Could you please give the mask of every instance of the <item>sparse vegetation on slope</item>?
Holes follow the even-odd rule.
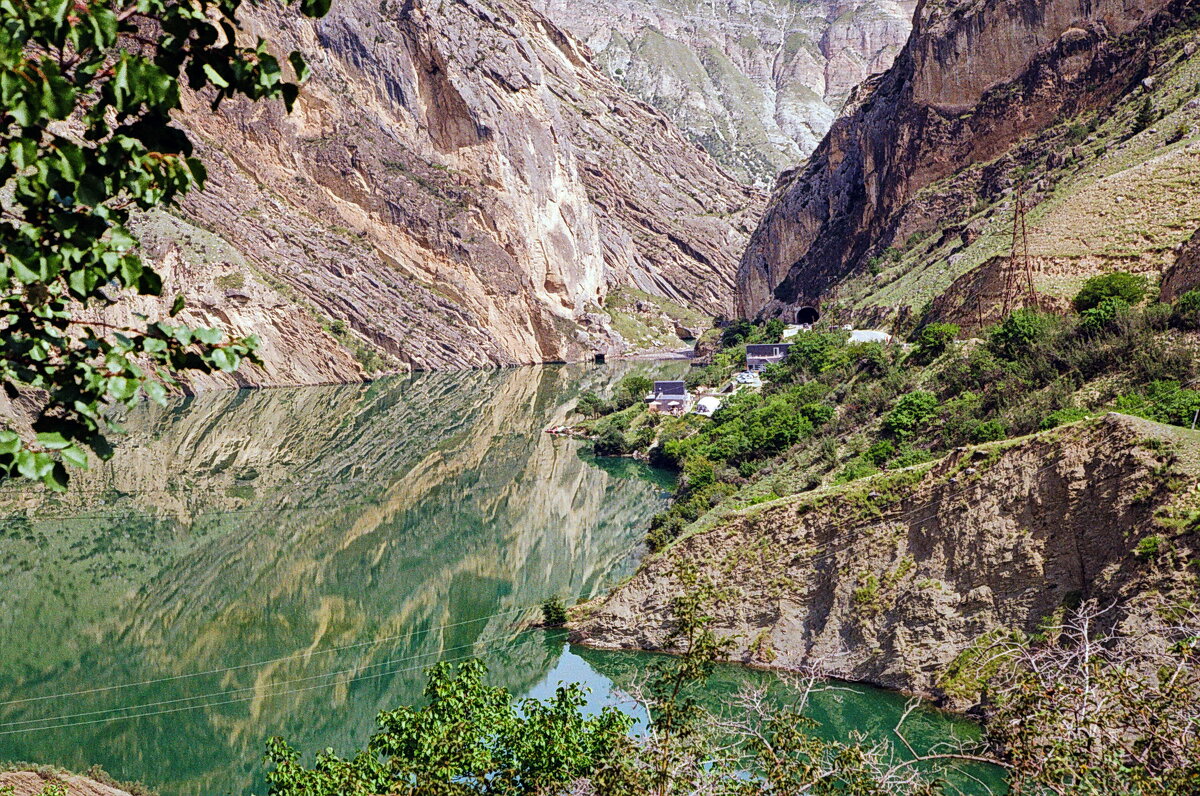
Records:
[[[951,341],[952,326],[932,325],[917,331],[913,348],[877,343],[849,343],[844,332],[799,332],[784,362],[766,368],[762,392],[743,390],[727,397],[711,419],[690,415],[677,418],[650,414],[641,402],[619,396],[611,407],[588,402],[580,408],[593,415],[616,409],[584,424],[598,437],[598,453],[637,454],[682,473],[676,502],[653,521],[649,539],[652,549],[662,548],[691,524],[725,504],[742,505],[927,462],[958,446],[1018,437],[1111,409],[1166,423],[1190,425],[1200,404],[1200,390],[1193,389],[1200,374],[1196,353],[1200,340],[1178,328],[1190,326],[1193,299],[1185,294],[1174,304],[1133,307],[1114,296],[1076,316],[1064,317],[1021,309],[987,332],[986,340]],[[729,347],[715,357],[720,362],[696,373],[726,379],[746,340],[768,335],[765,325],[750,333],[735,324],[724,331]]]

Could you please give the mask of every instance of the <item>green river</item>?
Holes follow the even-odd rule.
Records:
[[[495,682],[520,695],[547,696],[561,680],[589,686],[593,705],[622,704],[619,692],[654,656],[596,651],[566,645],[560,633],[524,629],[542,598],[594,595],[632,571],[647,520],[666,503],[671,477],[628,460],[595,460],[576,441],[544,434],[545,427],[562,422],[581,390],[601,390],[633,368],[659,378],[681,375],[684,362],[559,366],[393,378],[365,385],[213,393],[129,412],[115,458],[77,477],[68,496],[50,496],[37,489],[0,488],[0,761],[32,761],[81,770],[98,763],[118,779],[144,782],[165,796],[263,793],[263,741],[279,733],[301,748],[349,751],[366,742],[378,711],[419,701],[425,668],[438,660],[486,659]],[[831,737],[887,738],[905,706],[904,697],[867,687],[845,686],[816,694],[811,713]],[[978,730],[969,722],[923,708],[910,719],[907,736],[920,750]],[[727,666],[709,684],[714,698],[765,674]],[[993,771],[975,770],[961,780],[970,791],[974,775],[996,782]]]

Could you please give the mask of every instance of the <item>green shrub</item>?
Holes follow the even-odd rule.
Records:
[[[1132,125],[1132,132],[1136,134],[1145,130],[1151,126],[1157,118],[1157,114],[1155,110],[1150,96],[1147,94],[1139,108]]]
[[[872,445],[863,455],[863,460],[876,467],[881,467],[896,455],[896,446],[891,440],[881,440]]]
[[[1180,329],[1189,330],[1200,329],[1200,289],[1195,289],[1186,292],[1179,296],[1172,305],[1171,320],[1172,325]]]
[[[899,469],[925,463],[931,461],[934,457],[930,451],[908,445],[903,445],[898,449],[896,457],[892,460],[891,465],[894,468]]]
[[[568,619],[567,608],[559,596],[552,596],[544,601],[541,605],[544,626],[553,627],[561,627],[565,625]]]
[[[1030,309],[1021,309],[1014,312],[1000,324],[993,328],[989,336],[989,345],[992,351],[999,356],[1012,360],[1026,353],[1036,344],[1046,339],[1051,333],[1057,322],[1053,316]]]
[[[755,328],[753,323],[747,319],[739,319],[732,322],[722,331],[721,340],[721,344],[723,348],[731,348],[744,342],[755,333]]]
[[[853,593],[853,599],[856,605],[863,608],[876,608],[880,595],[880,583],[877,577],[873,574],[868,574],[864,580],[863,585],[855,589]]]
[[[653,381],[645,376],[631,374],[624,377],[618,384],[614,392],[614,397],[613,401],[617,409],[624,409],[642,402],[653,387]]]
[[[1042,422],[1039,427],[1043,430],[1053,429],[1058,426],[1076,422],[1085,418],[1090,414],[1087,410],[1074,408],[1063,408],[1050,413]]]
[[[928,362],[940,355],[945,351],[950,342],[954,341],[960,333],[960,326],[950,323],[931,323],[919,330],[914,338],[914,355],[918,361]]]
[[[1087,334],[1097,334],[1114,330],[1122,320],[1128,318],[1131,307],[1130,303],[1120,297],[1110,297],[1104,299],[1094,307],[1081,312],[1080,330]]]
[[[800,333],[791,338],[791,346],[783,364],[793,372],[814,375],[821,373],[829,367],[835,350],[841,347],[841,340],[834,334],[809,331]]]
[[[849,462],[834,478],[833,483],[837,485],[848,483],[876,474],[880,472],[879,468],[863,458],[855,458]]]
[[[1134,551],[1137,556],[1144,559],[1156,558],[1166,545],[1166,540],[1163,536],[1155,534],[1141,539],[1137,544]]]
[[[1001,440],[1007,437],[1007,428],[1003,422],[996,419],[981,422],[974,430],[971,435],[972,442],[979,444]]]
[[[715,482],[715,472],[714,463],[706,458],[698,457],[686,461],[683,469],[685,486],[690,490],[698,490]]]
[[[901,397],[884,418],[883,427],[886,432],[898,439],[906,439],[927,422],[937,413],[938,401],[932,393],[921,391],[914,391]]]
[[[1119,271],[1089,278],[1074,299],[1073,303],[1076,310],[1081,313],[1096,307],[1106,299],[1119,298],[1131,305],[1136,305],[1144,299],[1147,292],[1147,278],[1126,272]]]

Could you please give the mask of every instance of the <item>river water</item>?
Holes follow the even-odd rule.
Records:
[[[485,659],[495,682],[520,695],[549,696],[558,682],[582,682],[591,689],[591,705],[620,704],[619,687],[635,678],[653,656],[573,648],[559,634],[526,628],[542,598],[594,595],[632,571],[647,520],[665,505],[671,476],[627,460],[595,460],[575,441],[546,435],[584,389],[602,390],[631,369],[662,378],[682,375],[685,363],[629,363],[603,366],[557,366],[396,378],[365,385],[215,393],[131,411],[115,458],[76,478],[69,496],[54,497],[37,490],[0,487],[0,760],[50,763],[81,771],[97,763],[118,779],[143,782],[167,796],[263,793],[264,739],[279,733],[302,749],[353,750],[366,741],[378,711],[420,701],[424,668],[439,660]],[[887,738],[906,703],[898,695],[855,685],[818,693],[812,711],[829,737]],[[921,749],[977,730],[970,723],[923,709],[909,721],[908,739]],[[761,674],[723,666],[709,688],[714,698]]]

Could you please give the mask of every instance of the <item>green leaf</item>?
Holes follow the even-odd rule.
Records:
[[[222,88],[227,88],[230,86],[229,82],[216,71],[211,65],[206,63],[202,65],[204,73],[213,84]]]
[[[240,363],[240,357],[235,353],[223,348],[213,349],[211,356],[213,363],[224,372],[234,372]]]
[[[71,441],[66,439],[60,432],[42,432],[37,434],[36,438],[39,445],[49,450],[62,450],[72,445]]]
[[[155,381],[147,381],[142,384],[143,389],[149,398],[161,406],[165,406],[167,402],[167,391],[165,387],[162,383]]]
[[[224,339],[225,335],[221,330],[213,328],[207,328],[201,327],[193,330],[193,334],[196,340],[202,343],[210,345],[216,345],[221,343]]]
[[[288,56],[288,60],[296,76],[297,82],[302,83],[306,82],[311,76],[311,71],[307,63],[300,52],[296,51],[292,51]]]
[[[77,468],[87,470],[89,465],[89,461],[86,451],[77,446],[73,445],[62,450],[61,455],[63,461]]]
[[[169,313],[170,317],[174,317],[180,313],[185,307],[185,298],[183,294],[179,293],[174,298],[171,309]]]
[[[115,376],[108,379],[107,393],[117,400],[127,400],[136,394],[137,386],[136,381],[125,377]]]
[[[0,431],[0,455],[14,455],[21,449],[22,445],[20,436],[16,433],[11,431]]]
[[[42,476],[42,480],[45,485],[53,491],[62,493],[67,491],[69,476],[64,466],[58,462],[54,462],[50,467]]]

